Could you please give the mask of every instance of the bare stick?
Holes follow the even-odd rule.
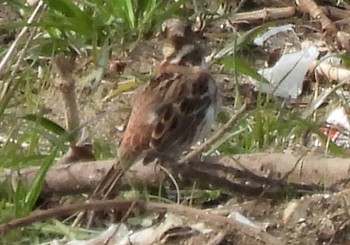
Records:
[[[242,107],[229,119],[223,127],[208,139],[208,140],[203,143],[197,148],[183,157],[179,162],[184,163],[197,157],[205,150],[210,146],[217,142],[232,126],[240,117],[245,111],[247,107],[247,103],[244,103]]]
[[[326,31],[329,34],[334,34],[338,32],[338,28],[335,25],[327,16],[322,10],[316,3],[314,0],[300,0],[296,1],[299,7],[302,11],[307,12],[315,19],[316,19],[320,20],[322,27],[322,29]]]
[[[219,178],[217,171],[222,171],[241,178],[247,178],[252,180],[256,183],[270,184],[275,183],[282,177],[288,175],[288,185],[295,185],[294,189],[309,190],[311,189],[316,190],[320,187],[328,189],[336,189],[349,179],[348,172],[350,165],[348,159],[337,157],[326,157],[322,155],[311,153],[306,155],[304,161],[309,164],[294,164],[300,160],[300,155],[287,153],[269,153],[260,153],[236,155],[235,158],[239,159],[239,164],[229,156],[205,157],[203,162],[197,163],[202,165],[202,167],[197,166],[195,162],[192,162],[187,171],[182,165],[172,164],[171,166],[179,166],[179,172],[187,174],[193,169],[197,171],[189,176],[192,178],[195,173],[199,175],[200,171],[215,178]],[[55,165],[50,168],[46,176],[41,195],[44,197],[49,197],[53,195],[65,195],[90,192],[96,188],[106,174],[115,164],[115,159],[103,160],[70,164]],[[35,178],[39,167],[31,167],[20,170],[17,174],[9,169],[0,171],[0,185],[6,185],[5,181],[10,179],[13,183],[20,181],[26,186],[30,186]],[[221,184],[214,182],[207,176],[207,182],[221,187],[228,188],[229,178]],[[146,174],[139,173],[134,176],[142,176],[140,180],[153,178]],[[254,177],[250,174],[242,174],[248,171],[254,173]],[[239,169],[242,171],[240,175],[234,169]],[[244,189],[240,188],[240,193],[246,193]],[[140,172],[145,171],[140,169],[134,169]],[[260,176],[265,179],[259,179],[255,176]],[[122,185],[127,184],[124,178]],[[275,176],[270,183],[271,176]],[[266,173],[269,173],[268,177],[266,180]],[[114,169],[117,173],[119,169]],[[310,186],[305,189],[306,185]]]
[[[24,46],[21,50],[17,59],[16,63],[13,65],[11,73],[9,77],[6,82],[5,82],[1,92],[0,99],[1,100],[3,100],[5,97],[9,88],[12,83],[11,82],[15,77],[20,67],[22,61],[25,55],[29,45],[36,32],[34,31],[36,30],[32,30]]]
[[[0,225],[0,234],[4,234],[8,232],[17,228],[32,224],[32,223],[45,220],[50,218],[70,215],[78,211],[89,210],[96,210],[94,211],[102,210],[106,210],[116,208],[120,210],[128,210],[129,208],[135,201],[129,200],[114,200],[112,201],[106,201],[100,202],[102,201],[79,203],[70,205],[60,206],[51,209],[35,211],[28,215],[20,218],[15,219],[11,221]]]
[[[295,15],[296,11],[295,7],[283,7],[281,8],[266,8],[258,10],[248,12],[238,13],[233,13],[229,18],[229,20],[233,23],[250,23],[256,21],[274,20],[276,19],[289,18]]]
[[[25,37],[26,33],[28,29],[28,26],[25,26],[21,31],[10,47],[6,54],[0,63],[0,77],[3,75],[9,63],[13,57],[16,57],[16,55],[14,54],[18,45]],[[39,1],[34,11],[30,17],[27,22],[27,24],[31,24],[34,21],[38,14],[44,4],[43,1]]]
[[[53,71],[56,74],[55,79],[55,83],[62,95],[62,98],[65,106],[66,128],[68,129],[69,133],[79,127],[80,122],[79,117],[79,113],[75,90],[75,80],[72,74],[73,66],[74,66],[73,62],[67,58],[62,54],[52,57]],[[79,133],[74,134],[74,139],[77,140]]]
[[[141,200],[106,200],[102,201],[92,201],[84,203],[68,205],[40,211],[36,211],[24,217],[15,219],[9,222],[0,225],[0,234],[4,234],[14,229],[28,225],[34,222],[43,221],[47,219],[57,217],[69,215],[78,211],[96,210],[95,211],[101,210],[116,209],[128,211],[131,205],[147,211],[156,212],[161,212],[165,210],[179,215],[183,215],[187,217],[193,217],[194,220],[200,220],[210,225],[216,226],[220,229],[228,229],[232,232],[239,232],[264,242],[266,244],[279,245],[284,243],[284,242],[272,236],[258,228],[253,227],[239,222],[233,219],[222,216],[216,214],[208,213],[208,211],[177,204],[169,204],[150,202],[145,202]]]

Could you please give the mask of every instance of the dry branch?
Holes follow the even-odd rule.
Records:
[[[323,31],[324,29],[328,34],[332,35],[336,34],[338,32],[338,28],[335,25],[327,16],[317,4],[312,0],[300,0],[296,1],[301,11],[309,13],[311,17],[315,19],[320,20]]]
[[[251,23],[251,22],[271,20],[291,18],[296,14],[296,9],[293,5],[289,7],[273,8],[266,8],[258,10],[246,12],[239,13],[235,13],[230,16],[229,19],[232,23],[242,23],[246,22]],[[325,25],[327,24],[329,20],[327,16],[331,17],[335,19],[340,19],[340,20],[348,18],[350,14],[350,11],[330,6],[321,6],[316,8],[316,10],[320,11],[322,18],[325,19],[322,23]],[[307,1],[302,2],[300,8],[302,11],[307,12],[311,11],[313,8],[315,6]],[[326,18],[322,16],[327,15]],[[305,8],[305,2],[307,2]]]
[[[67,58],[62,54],[60,54],[52,58],[53,70],[55,77],[55,84],[61,93],[65,108],[66,127],[69,132],[71,132],[75,130],[79,127],[80,123],[76,92],[75,91],[75,80],[72,74],[74,66],[73,61]],[[74,135],[75,142],[76,141],[80,133],[76,132]]]
[[[235,13],[229,17],[229,20],[233,23],[238,23],[247,22],[249,23],[259,21],[275,20],[278,19],[289,18],[295,15],[296,11],[295,7],[284,7],[282,8],[266,8],[259,10],[249,12],[239,13]]]
[[[350,70],[342,67],[338,67],[333,65],[329,62],[323,62],[319,63],[316,60],[312,66],[315,67],[315,72],[320,75],[324,77],[330,81],[346,81],[349,85],[350,81]]]
[[[300,155],[289,153],[257,153],[255,154],[250,154],[237,156],[239,164],[230,157],[222,157],[216,158],[218,164],[234,167],[242,168],[240,165],[259,176],[264,176],[272,178],[282,177],[292,169],[295,168],[288,176],[288,183],[296,183],[312,185],[320,185],[326,188],[329,188],[349,179],[350,163],[349,159],[337,157],[326,157],[321,155],[309,153],[304,157],[300,158]],[[301,160],[301,164],[295,165],[299,160]],[[215,158],[210,161],[215,162]]]
[[[79,203],[70,205],[66,205],[46,210],[37,210],[26,216],[18,218],[6,223],[0,224],[0,234],[4,234],[10,231],[24,226],[29,225],[35,222],[43,221],[50,218],[59,217],[70,215],[78,211],[87,210],[106,210],[116,208],[120,211],[124,210],[128,210],[129,208],[135,201],[129,200],[112,200],[114,201],[97,202],[83,203]],[[141,201],[138,201],[140,206]]]
[[[181,162],[185,162],[196,158],[201,155],[203,151],[204,151],[223,137],[226,132],[239,120],[241,115],[246,111],[247,107],[247,103],[244,103],[242,107],[232,115],[232,117],[213,135],[205,142],[201,144],[198,148],[188,154],[179,161]]]
[[[188,217],[193,217],[193,220],[199,220],[206,223],[206,224],[221,230],[227,230],[234,234],[237,233],[241,233],[248,236],[265,243],[266,244],[277,245],[284,244],[284,242],[272,236],[258,228],[253,227],[239,222],[233,219],[215,214],[208,213],[207,211],[176,204],[167,204],[150,202],[146,202],[139,200],[106,200],[102,201],[95,201],[79,204],[68,205],[41,211],[35,211],[27,216],[13,220],[9,222],[0,225],[0,234],[3,234],[14,229],[28,225],[34,222],[43,221],[49,218],[67,216],[79,211],[88,211],[93,210],[95,211],[112,209],[119,210],[128,210],[131,205],[141,210],[153,212],[163,212],[165,211]]]
[[[349,18],[350,14],[350,11],[348,10],[335,7],[329,6],[321,6],[320,8],[326,15],[335,19],[344,19]]]
[[[98,161],[82,162],[71,164],[60,164],[52,166],[47,173],[42,190],[42,196],[59,195],[64,195],[87,192],[91,192],[94,187],[100,182],[102,178],[114,163],[113,160],[107,160],[103,161]],[[8,178],[21,180],[24,185],[28,186],[31,184],[40,168],[41,167],[30,167],[20,171],[19,173],[7,174]],[[1,183],[7,175],[2,175],[0,179],[2,179]]]
[[[0,77],[4,74],[11,61],[14,57],[16,57],[15,53],[20,43],[25,39],[27,32],[29,28],[28,26],[25,26],[18,35],[14,42],[11,45],[11,46],[0,63]],[[40,13],[44,5],[43,1],[39,1],[35,9],[32,14],[29,18],[27,22],[28,25],[33,23],[36,20]]]
[[[187,177],[202,180],[233,191],[247,192],[252,191],[250,194],[256,195],[264,189],[263,184],[272,183],[268,180],[279,181],[288,173],[288,184],[318,186],[329,188],[344,181],[348,180],[348,174],[350,170],[350,163],[348,159],[344,158],[328,158],[320,155],[308,154],[302,158],[300,163],[296,164],[300,158],[300,156],[284,153],[254,153],[256,154],[239,155],[235,157],[240,163],[228,156],[220,157],[208,157],[203,160],[212,163],[210,166],[203,161],[201,169],[195,166],[180,167],[183,165],[175,165],[175,168]],[[115,160],[83,162],[67,165],[54,165],[48,172],[46,176],[42,191],[42,196],[59,195],[63,195],[86,192],[91,192],[103,178],[108,170],[113,166]],[[245,178],[249,178],[262,183],[260,187],[256,189],[247,189],[235,183],[231,179],[226,176],[219,175],[215,169],[221,169],[227,166],[226,172],[232,172],[236,173],[236,177]],[[31,184],[39,168],[40,167],[30,167],[20,171],[19,175],[11,173],[3,174],[0,178],[1,186],[7,178],[19,178],[26,186]],[[254,176],[246,172],[251,172],[255,174]],[[145,179],[149,179],[143,175],[140,174]],[[241,171],[239,175],[237,168]]]

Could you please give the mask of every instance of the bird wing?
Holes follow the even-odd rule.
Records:
[[[147,85],[139,92],[135,99],[132,112],[119,149],[124,158],[131,159],[145,151],[150,151],[173,156],[181,153],[196,141],[198,140],[198,135],[203,126],[207,111],[216,98],[216,90],[214,82],[210,75],[205,70],[171,65],[161,71],[151,78]]]
[[[183,71],[175,69],[169,69],[150,81],[150,87],[154,82],[159,91],[159,94],[163,95],[162,101],[156,109],[157,119],[152,132],[150,140],[150,148],[161,153],[167,153],[176,155],[180,153],[198,140],[198,134],[202,129],[208,108],[210,107],[212,103],[216,103],[214,95],[215,91],[210,90],[214,88],[211,84],[213,80],[208,73],[202,70],[195,70],[187,68]],[[168,79],[163,79],[163,77],[168,77]]]

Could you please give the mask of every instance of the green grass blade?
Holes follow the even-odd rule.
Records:
[[[45,178],[47,172],[54,160],[58,150],[57,148],[54,148],[48,158],[46,162],[44,162],[35,177],[32,184],[31,185],[29,190],[26,195],[25,201],[27,212],[31,211],[35,204],[40,194]]]
[[[20,117],[18,117],[28,121],[37,123],[42,127],[47,130],[57,135],[61,136],[67,134],[67,131],[62,127],[56,123],[42,116],[34,114],[27,114],[27,115]]]
[[[274,26],[276,26],[277,22],[276,21],[272,21],[272,22],[265,23],[261,25],[251,29],[242,35],[237,38],[236,43],[237,47],[236,48],[236,52],[241,50],[245,48],[246,46],[251,44],[254,39],[262,33],[266,31],[269,27]]]
[[[231,70],[235,70],[235,71],[240,73],[251,77],[260,82],[266,83],[270,83],[268,81],[253,69],[251,64],[250,64],[245,60],[239,57],[235,56],[229,56],[221,58],[219,62],[224,65],[227,69]]]
[[[136,25],[136,20],[134,10],[135,12],[135,7],[133,3],[133,0],[125,0],[128,19],[130,24],[131,29],[134,30]]]
[[[71,29],[86,35],[90,35],[93,30],[93,25],[94,21],[88,11],[84,11],[82,10],[70,0],[45,0],[49,8],[47,16],[42,21],[43,25],[47,26],[51,26],[59,28],[59,26],[62,30]]]

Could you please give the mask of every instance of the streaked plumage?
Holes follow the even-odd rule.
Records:
[[[137,91],[133,103],[133,107],[119,147],[119,157],[124,170],[128,169],[137,159],[146,157],[148,162],[154,158],[149,156],[165,155],[174,159],[178,158],[182,153],[208,133],[215,119],[218,101],[218,95],[216,83],[210,75],[204,61],[204,53],[193,37],[190,26],[177,19],[171,19],[162,24],[162,31],[168,43],[164,51],[164,59],[156,69],[155,73],[147,83]],[[109,178],[116,178],[111,174]]]

